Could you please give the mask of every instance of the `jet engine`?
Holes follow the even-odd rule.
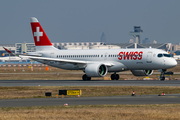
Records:
[[[88,77],[101,77],[106,75],[108,70],[106,65],[97,63],[93,63],[95,64],[88,64],[86,68],[85,67],[85,72]]]
[[[135,76],[148,76],[152,74],[153,72],[153,70],[131,70],[132,74]]]

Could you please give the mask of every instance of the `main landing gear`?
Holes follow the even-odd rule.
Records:
[[[119,76],[120,75],[116,74],[116,71],[115,73],[111,75],[111,80],[119,80]]]
[[[83,81],[90,81],[91,79],[91,77],[88,77],[85,73],[82,77]]]

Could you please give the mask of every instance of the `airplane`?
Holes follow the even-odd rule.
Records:
[[[8,57],[0,57],[0,62],[23,62],[30,61],[30,59],[24,57],[22,58],[15,56],[10,56]]]
[[[175,55],[173,56],[175,60],[180,60],[180,55]]]
[[[148,76],[152,74],[154,69],[155,70],[161,70],[160,80],[165,80],[166,69],[168,69],[176,66],[177,64],[176,60],[172,57],[165,51],[158,49],[150,48],[122,49],[104,49],[70,50],[60,50],[54,47],[48,38],[46,34],[41,26],[39,22],[36,17],[30,17],[32,32],[36,48],[36,52],[30,53],[26,53],[26,57],[28,54],[30,59],[31,59],[39,62],[45,64],[55,67],[68,70],[81,70],[85,73],[82,77],[82,80],[86,81],[91,80],[91,77],[102,77],[106,75],[108,73],[114,73],[112,74],[111,75],[111,80],[118,80],[120,76],[116,73],[119,72],[130,70],[134,76]]]

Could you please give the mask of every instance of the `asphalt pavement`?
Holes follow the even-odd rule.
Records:
[[[157,81],[151,80],[114,80],[116,81],[110,80],[93,80],[89,81],[77,80],[0,80],[0,86],[40,86],[38,85],[43,86],[180,86],[180,82],[179,80],[167,81],[163,81],[155,80]]]
[[[169,94],[165,96],[151,95],[125,96],[116,96],[98,97],[83,97],[77,98],[79,97],[73,98],[40,98],[22,99],[8,99],[0,100],[0,107],[23,107],[42,106],[63,106],[66,102],[69,106],[74,105],[103,105],[108,104],[113,105],[120,104],[124,105],[125,104],[179,104],[180,102],[180,94]]]

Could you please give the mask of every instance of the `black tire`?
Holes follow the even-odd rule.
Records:
[[[91,77],[88,77],[85,73],[82,77],[82,80],[87,81],[91,80]]]
[[[90,81],[91,79],[91,77],[88,77],[87,80]]]
[[[163,77],[160,77],[161,82],[162,81],[166,80],[165,79],[164,75]]]
[[[116,80],[119,80],[119,75],[117,73],[115,76]]]
[[[112,74],[111,76],[111,80],[115,80],[116,77],[115,74]]]

